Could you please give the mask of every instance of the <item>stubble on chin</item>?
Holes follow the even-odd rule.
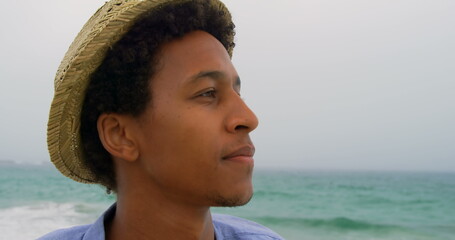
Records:
[[[225,196],[227,195],[216,191],[211,193],[207,195],[207,199],[212,203],[211,206],[216,207],[237,207],[246,205],[252,198],[253,196],[253,190],[251,185],[250,189],[245,189],[245,191],[233,195]],[[249,176],[250,180],[249,180],[252,185],[251,180],[253,172],[253,166],[249,167],[249,168],[245,169],[245,173]]]
[[[247,195],[239,195],[226,197],[219,193],[212,194],[209,198],[211,199],[211,201],[215,207],[237,207],[245,205],[252,199],[253,195],[253,193],[252,192]]]

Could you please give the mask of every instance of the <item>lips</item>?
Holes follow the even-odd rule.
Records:
[[[255,151],[255,150],[254,146],[250,145],[248,145],[239,148],[230,153],[222,158],[224,160],[239,162],[252,162],[254,161],[253,158]]]

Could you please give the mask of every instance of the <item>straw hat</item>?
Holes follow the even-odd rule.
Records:
[[[51,106],[48,124],[47,141],[51,160],[59,171],[64,175],[77,181],[87,183],[96,183],[95,177],[83,161],[83,152],[80,134],[80,116],[86,89],[89,83],[89,77],[103,61],[108,49],[125,35],[141,14],[160,7],[164,4],[185,2],[190,0],[111,0],[103,5],[88,21],[83,27],[69,48],[57,71],[54,84],[55,94]],[[228,13],[226,7],[218,0],[207,0],[208,3]]]

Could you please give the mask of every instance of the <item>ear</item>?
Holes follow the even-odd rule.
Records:
[[[105,149],[113,156],[130,162],[134,161],[139,158],[139,153],[136,142],[134,136],[134,121],[131,116],[118,114],[114,113],[108,114],[101,114],[98,119],[97,123],[97,127],[100,139]]]

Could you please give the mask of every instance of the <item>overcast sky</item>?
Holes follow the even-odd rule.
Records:
[[[237,26],[236,46],[233,61],[242,79],[242,94],[260,119],[260,125],[253,135],[256,149],[256,167],[316,169],[420,170],[455,171],[455,1],[451,0],[254,0],[226,0]],[[53,93],[53,79],[57,68],[71,42],[84,23],[104,2],[100,0],[52,0],[42,1],[4,1],[0,10],[1,35],[0,40],[0,112],[0,159],[36,163],[49,161],[46,142],[46,127],[49,108]]]

